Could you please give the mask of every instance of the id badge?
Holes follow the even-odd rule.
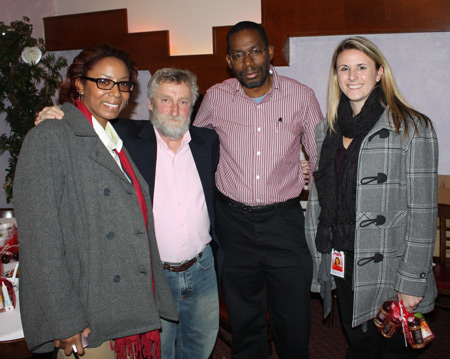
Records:
[[[331,272],[331,274],[337,276],[341,278],[344,278],[344,272],[345,256],[344,252],[332,249]]]

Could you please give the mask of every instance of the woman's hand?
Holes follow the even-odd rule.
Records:
[[[402,301],[405,308],[407,312],[412,313],[416,310],[417,306],[419,305],[423,298],[424,297],[418,297],[409,295],[402,293],[398,293],[398,302]]]
[[[73,350],[73,346],[74,344],[77,350],[77,354],[81,356],[84,355],[84,349],[82,344],[81,337],[82,335],[86,337],[86,339],[89,335],[91,331],[89,327],[87,327],[80,333],[78,333],[71,337],[64,339],[60,339],[54,340],[54,346],[57,347],[63,348],[66,356],[70,356]]]
[[[61,107],[54,105],[56,106],[51,106],[45,107],[40,111],[36,117],[34,124],[37,125],[41,122],[47,119],[57,119],[61,120],[64,116],[64,112],[59,108]]]

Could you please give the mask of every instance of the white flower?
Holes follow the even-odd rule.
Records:
[[[35,65],[36,64],[41,60],[42,54],[41,50],[37,47],[25,47],[22,52],[21,56],[23,61],[27,64],[31,65],[31,64]]]

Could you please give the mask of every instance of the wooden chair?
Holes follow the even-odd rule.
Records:
[[[436,261],[437,263],[433,268],[435,278],[438,292],[438,297],[435,304],[435,313],[434,317],[437,319],[440,318],[440,314],[441,308],[450,309],[450,305],[443,304],[442,300],[442,296],[450,296],[450,205],[446,204],[438,204],[438,218],[439,242],[439,257]]]

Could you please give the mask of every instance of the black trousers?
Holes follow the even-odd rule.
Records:
[[[217,231],[224,250],[224,262],[222,274],[222,281],[226,303],[232,329],[232,358],[265,359],[269,357],[267,339],[267,312],[276,345],[279,358],[309,359],[308,347],[310,331],[310,288],[312,277],[312,259],[306,243],[304,231],[304,216],[300,203],[288,209],[279,209],[259,214],[254,214],[217,202]]]
[[[345,334],[349,342],[350,346],[347,352],[347,359],[412,359],[419,358],[418,351],[405,346],[403,334],[399,331],[391,338],[384,338],[378,331],[372,320],[368,324],[368,330],[364,334],[360,325],[352,329],[353,303],[352,276],[354,263],[352,253],[346,253],[346,258],[345,279],[334,276],[336,284],[341,321]]]

